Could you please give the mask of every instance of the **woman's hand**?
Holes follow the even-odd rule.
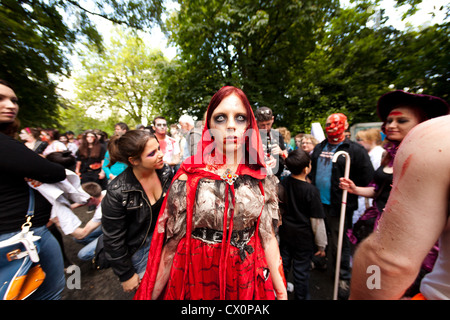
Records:
[[[42,182],[29,178],[24,178],[26,182],[28,182],[34,187],[38,187],[43,184],[42,183]]]
[[[356,186],[353,181],[347,178],[342,178],[344,177],[340,178],[340,182],[339,187],[344,190],[346,190],[351,193],[355,193],[356,191]]]
[[[124,292],[132,292],[138,288],[140,281],[139,275],[135,273],[129,280],[122,282],[122,285]]]
[[[375,189],[373,186],[363,187],[356,186],[354,182],[347,178],[343,178],[343,176],[340,180],[339,186],[342,190],[346,190],[350,193],[360,196],[368,198],[373,198],[375,195]]]

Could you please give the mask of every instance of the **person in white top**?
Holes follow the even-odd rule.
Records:
[[[384,151],[385,151],[381,145],[382,144],[381,135],[381,128],[371,128],[357,132],[356,137],[357,142],[361,144],[368,152],[370,158],[375,170],[381,165],[381,161]]]
[[[400,299],[416,278],[423,261],[435,243],[439,239],[440,252],[432,271],[422,279],[419,296],[412,299],[450,299],[450,209],[449,205],[450,197],[450,114],[423,122],[412,129],[404,139],[397,153],[394,164],[394,178],[392,190],[377,230],[361,243],[355,255],[350,294],[350,299]]]
[[[78,147],[74,142],[70,142],[68,136],[65,134],[64,134],[59,137],[59,141],[63,143],[66,146],[67,150],[71,151],[71,154],[74,156],[76,156],[76,152],[78,151]]]
[[[53,152],[59,152],[68,150],[66,146],[61,142],[59,141],[59,137],[60,135],[57,129],[45,129],[43,131],[42,129],[40,136],[41,140],[47,142],[48,144],[47,148],[42,153],[44,157]]]

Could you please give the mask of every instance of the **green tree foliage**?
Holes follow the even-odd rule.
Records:
[[[235,0],[220,1],[214,0],[196,1],[180,1],[180,11],[171,17],[167,26],[171,39],[180,48],[179,67],[181,76],[177,80],[177,87],[171,90],[171,103],[187,110],[192,114],[199,116],[203,113],[212,94],[222,86],[229,84],[242,87],[247,94],[252,104],[256,106],[268,105],[281,114],[283,108],[292,101],[286,94],[286,89],[291,81],[289,70],[298,68],[313,47],[319,33],[339,5],[339,1],[327,0],[303,1],[293,0],[265,1],[249,0],[245,1]],[[174,79],[171,75],[169,81]]]
[[[438,95],[448,100],[449,58],[448,22],[416,30],[408,29],[400,31],[386,25],[384,13],[380,12],[374,24],[374,9],[381,0],[354,0],[350,8],[341,8],[338,0],[272,0],[178,0],[179,7],[162,26],[172,43],[178,47],[178,57],[169,63],[160,52],[150,50],[149,45],[140,41],[128,31],[118,35],[111,47],[105,48],[92,20],[93,16],[100,16],[124,27],[149,32],[149,27],[161,22],[164,11],[164,0],[97,0],[93,1],[27,0],[0,0],[0,76],[14,84],[21,99],[21,119],[24,125],[53,126],[69,124],[84,110],[97,108],[97,114],[107,114],[101,118],[108,126],[119,120],[134,124],[160,113],[173,123],[184,112],[201,118],[213,93],[224,85],[234,85],[243,88],[255,108],[264,105],[272,108],[277,116],[275,125],[286,126],[293,132],[308,131],[312,121],[323,121],[329,113],[339,111],[347,114],[351,123],[378,120],[375,113],[376,101],[380,95],[394,88]],[[71,65],[69,58],[72,51],[80,49],[79,43],[86,45],[90,53],[85,56],[83,68],[77,79],[78,98],[73,101],[59,100],[55,90],[57,78],[70,75]],[[422,0],[397,0],[397,5],[408,5],[405,16],[413,15]],[[94,125],[88,118],[77,117],[88,126]],[[440,9],[449,13],[448,5]]]
[[[254,107],[265,105],[272,108],[277,116],[275,124],[288,127],[293,132],[308,131],[313,120],[323,122],[329,113],[338,111],[347,114],[351,123],[371,121],[378,121],[376,114],[376,101],[384,93],[393,89],[409,88],[414,92],[424,92],[448,98],[448,24],[431,26],[419,31],[408,30],[400,31],[385,25],[386,16],[373,10],[380,1],[376,0],[351,1],[355,4],[349,8],[340,8],[338,1],[324,0],[302,1],[297,0],[279,1],[234,0],[218,1],[196,0],[192,1],[179,1],[180,10],[169,19],[167,28],[171,41],[179,47],[179,58],[173,68],[163,75],[163,82],[166,89],[167,112],[174,118],[184,110],[201,117],[212,94],[223,85],[230,84],[243,88]],[[399,0],[398,5],[410,5],[407,15],[414,13],[421,0]]]
[[[53,7],[37,1],[28,1],[2,0],[0,8],[0,36],[2,40],[0,46],[0,77],[12,83],[19,97],[21,106],[20,119],[24,125],[51,126],[57,117],[56,108],[58,99],[55,92],[56,84],[49,78],[49,74],[63,74],[69,71],[69,63],[63,52],[62,46],[74,41],[75,35],[62,21],[60,13]]]
[[[413,92],[423,92],[441,97],[449,101],[450,97],[450,60],[449,56],[450,48],[450,23],[446,22],[441,25],[433,25],[418,31],[409,31],[398,36],[393,44],[393,50],[394,54],[392,59],[390,68],[395,75],[395,80],[393,81],[399,89],[407,87]]]
[[[98,15],[117,23],[125,24],[137,28],[147,28],[160,21],[161,13],[164,8],[161,0],[143,1],[126,0],[122,1],[110,0],[82,1],[40,0],[0,0],[0,77],[13,84],[19,97],[21,108],[19,117],[23,125],[31,126],[54,127],[58,126],[58,96],[56,92],[57,78],[70,75],[71,67],[69,57],[76,43],[83,42],[91,44],[98,50],[102,48],[102,39],[90,19],[91,15]]]
[[[113,116],[123,118],[130,125],[142,123],[146,119],[151,121],[154,116],[161,114],[162,105],[159,92],[160,83],[159,78],[167,63],[161,51],[153,49],[149,49],[143,41],[132,32],[123,32],[119,30],[111,39],[111,45],[100,54],[89,52],[82,58],[83,72],[77,75],[75,85],[77,93],[77,104],[84,109],[94,113],[104,119]]]

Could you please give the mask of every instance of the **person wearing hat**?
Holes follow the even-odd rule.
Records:
[[[400,90],[396,90],[383,95],[379,100],[377,106],[377,111],[379,116],[383,123],[382,129],[386,136],[384,147],[386,151],[381,161],[381,165],[375,172],[373,181],[366,187],[358,187],[352,180],[344,178],[340,178],[340,188],[346,190],[350,193],[369,198],[374,198],[374,203],[372,207],[368,208],[355,225],[354,229],[350,233],[350,238],[353,243],[359,243],[372,232],[377,225],[391,192],[391,188],[393,181],[393,164],[398,149],[401,143],[409,132],[417,125],[429,119],[449,114],[449,104],[440,98],[422,94],[412,94]],[[436,245],[422,265],[423,273],[429,272],[432,268],[437,255],[438,249]],[[369,232],[361,232],[363,228]],[[411,292],[417,289],[411,288]]]
[[[354,300],[371,299],[377,300],[406,299],[405,293],[419,273],[424,259],[439,238],[439,254],[431,272],[425,275],[420,284],[420,291],[411,300],[450,300],[450,194],[450,138],[450,114],[423,122],[412,129],[399,148],[394,165],[394,181],[393,188],[376,232],[370,235],[360,246],[356,252],[354,260],[350,299]]]
[[[255,116],[262,141],[264,153],[265,153],[265,160],[269,167],[272,168],[272,172],[279,178],[280,178],[284,168],[284,160],[288,154],[282,135],[276,130],[272,129],[274,121],[274,117],[271,109],[267,107],[259,107],[255,112]]]

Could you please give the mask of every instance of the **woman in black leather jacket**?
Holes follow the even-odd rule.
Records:
[[[151,239],[162,202],[173,177],[172,171],[168,165],[163,163],[163,154],[160,150],[158,141],[154,135],[146,131],[140,130],[134,130],[126,133],[110,145],[111,166],[116,162],[122,162],[127,164],[128,168],[114,179],[108,186],[106,195],[102,202],[102,221],[104,248],[106,256],[114,272],[122,283],[124,291],[130,292],[136,289],[145,271]]]

